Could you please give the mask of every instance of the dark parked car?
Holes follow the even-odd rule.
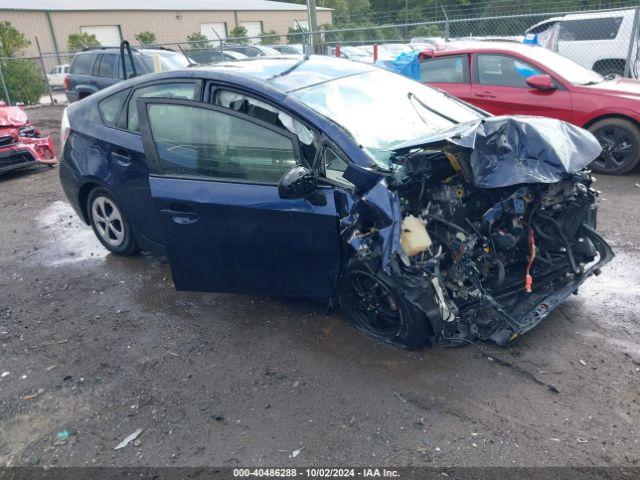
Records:
[[[224,44],[224,50],[237,52],[247,56],[247,57],[251,58],[269,56],[278,56],[282,53],[269,46],[256,45],[234,44]]]
[[[127,78],[132,74],[131,63],[128,56],[125,57],[126,76],[122,72],[120,49],[114,47],[85,50],[76,54],[69,68],[69,72],[65,79],[65,85],[66,95],[69,102],[77,101]],[[190,61],[181,53],[166,49],[131,49],[137,74],[142,74],[163,71],[168,71],[188,66]]]
[[[477,337],[503,344],[534,327],[614,255],[595,230],[597,194],[584,167],[600,154],[600,147],[591,133],[558,120],[527,117],[492,117],[424,85],[370,66],[331,57],[253,59],[145,76],[120,83],[68,107],[63,116],[60,178],[68,200],[109,251],[128,256],[141,249],[167,253],[177,290],[240,292],[315,298],[327,302],[329,310],[339,305],[355,328],[390,345],[409,349],[436,343],[459,345]]]

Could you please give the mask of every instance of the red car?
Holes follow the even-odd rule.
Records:
[[[618,77],[606,78],[556,53],[541,47],[505,42],[455,42],[435,46],[420,53],[421,81],[438,88],[495,115],[514,114],[547,116],[567,121],[591,131],[603,146],[603,154],[589,167],[600,173],[621,174],[632,170],[640,161],[640,81]]]
[[[49,136],[42,136],[37,128],[32,126],[26,113],[21,108],[8,106],[0,102],[0,174],[13,170],[29,166],[38,163],[53,165],[57,163],[53,141]]]

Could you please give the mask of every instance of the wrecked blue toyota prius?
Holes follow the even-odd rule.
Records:
[[[61,183],[72,206],[110,252],[128,256],[142,249],[167,254],[177,290],[255,293],[316,298],[327,302],[329,311],[339,306],[356,329],[389,345],[409,349],[431,344],[461,345],[477,337],[503,345],[535,326],[614,255],[595,230],[597,198],[587,166],[601,151],[592,134],[561,121],[534,117],[493,117],[429,87],[374,67],[338,59],[314,57],[259,59],[143,76],[115,85],[66,108],[62,123]]]

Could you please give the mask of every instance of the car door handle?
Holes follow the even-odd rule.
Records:
[[[119,164],[123,166],[129,166],[133,163],[133,159],[131,155],[114,152],[112,152],[111,155],[114,160]]]
[[[477,97],[482,98],[496,98],[496,95],[492,94],[488,92],[483,92],[485,93],[477,93],[473,94]]]
[[[181,224],[192,224],[198,222],[198,214],[194,212],[188,211],[175,210],[170,208],[165,209],[161,209],[160,212],[165,215],[171,216],[174,223]]]

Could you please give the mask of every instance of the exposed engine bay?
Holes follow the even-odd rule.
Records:
[[[569,295],[576,292],[579,285],[613,257],[612,249],[595,233],[598,192],[593,188],[591,174],[583,168],[565,173],[559,181],[514,184],[491,188],[477,186],[477,173],[472,164],[473,151],[449,143],[433,148],[429,146],[401,152],[393,158],[393,175],[386,179],[386,186],[397,198],[402,219],[399,245],[389,257],[388,269],[408,300],[427,316],[434,330],[433,344],[461,345],[475,338],[488,339],[502,346],[535,326]],[[368,217],[365,208],[357,220],[361,237],[354,243],[361,258],[376,258],[376,244],[362,240],[385,233],[377,221]],[[398,232],[387,232],[388,244]]]

